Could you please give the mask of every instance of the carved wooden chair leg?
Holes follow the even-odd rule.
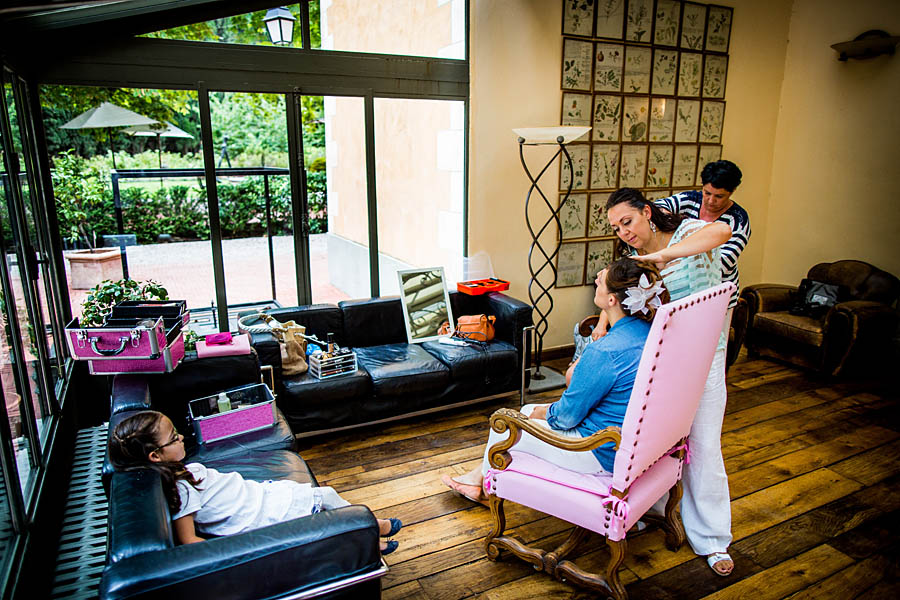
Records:
[[[610,560],[607,567],[607,583],[615,600],[627,600],[627,593],[619,578],[618,571],[624,561],[626,549],[626,542],[624,539],[619,541],[613,541],[607,538],[607,544],[610,550]]]
[[[488,559],[494,561],[499,560],[501,548],[493,542],[495,539],[503,535],[506,523],[504,509],[504,500],[496,495],[491,495],[489,501],[492,517],[492,529],[485,539],[485,547]]]
[[[591,531],[582,527],[576,526],[564,542],[558,547],[548,554],[553,556],[556,561],[561,561],[579,545],[579,544],[590,536]]]
[[[667,548],[673,551],[677,551],[684,544],[686,537],[682,522],[676,511],[676,509],[682,497],[683,492],[682,487],[682,481],[679,479],[675,485],[670,489],[669,496],[665,509],[665,519],[663,523],[663,528],[666,534],[665,542]]]

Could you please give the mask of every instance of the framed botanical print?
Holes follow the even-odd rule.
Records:
[[[617,187],[617,180],[619,160],[619,145],[615,144],[594,144],[592,148],[591,159],[591,166],[590,185],[591,189],[607,189]]]
[[[565,35],[591,36],[594,18],[594,3],[589,0],[564,0],[562,33]]]
[[[645,192],[644,196],[647,200],[651,202],[661,199],[666,198],[672,195],[671,190],[652,190]]]
[[[561,243],[559,249],[557,256],[557,277],[556,288],[579,286],[583,284],[584,276],[585,260],[586,242],[577,242],[573,243]]]
[[[591,122],[591,103],[592,97],[590,94],[568,93],[563,93],[563,108],[561,120],[561,125],[572,126],[589,126]]]
[[[641,144],[634,144],[632,145],[624,145],[622,149],[620,172],[620,180],[619,187],[628,187],[637,188],[644,187],[646,173],[647,159],[647,145]]]
[[[656,13],[655,18],[653,43],[657,45],[676,46],[678,41],[679,23],[681,4],[678,0],[657,0]]]
[[[674,95],[676,90],[678,52],[674,50],[655,49],[653,55],[652,93],[660,95]]]
[[[624,114],[622,134],[623,140],[632,142],[647,141],[649,97],[640,97],[626,96],[624,100]]]
[[[708,98],[724,98],[727,67],[727,57],[718,55],[706,55],[704,61],[703,97]]]
[[[662,145],[650,144],[647,162],[647,177],[646,186],[654,188],[665,187],[671,185],[671,175],[673,156],[673,147],[669,145]]]
[[[622,114],[622,97],[617,95],[602,95],[598,94],[594,96],[593,121],[593,141],[618,141]]]
[[[614,240],[598,240],[588,242],[587,247],[587,260],[584,283],[588,285],[592,284],[598,272],[606,268],[613,260],[613,256]]]
[[[628,0],[626,20],[626,34],[625,38],[627,41],[646,42],[651,42],[651,37],[650,33],[653,19],[654,0]]]
[[[622,88],[622,75],[624,59],[624,46],[616,44],[598,43],[595,46],[594,92],[609,91],[620,92]]]
[[[706,50],[716,52],[728,52],[733,9],[728,7],[719,6],[709,5],[706,34]]]
[[[701,104],[699,100],[694,100],[678,99],[677,103],[675,125],[675,141],[684,143],[697,141],[700,118],[700,114]]]
[[[701,75],[702,55],[698,53],[688,52],[680,52],[680,61],[678,83],[678,96],[700,96],[701,92]]]
[[[678,145],[675,147],[673,164],[672,181],[672,186],[690,186],[694,184],[694,175],[697,161],[698,149],[697,145],[693,144],[687,145]]]
[[[570,144],[565,147],[572,159],[572,169],[574,172],[574,180],[567,161],[563,156],[560,162],[560,190],[568,190],[569,182],[572,181],[572,190],[586,190],[588,185],[589,145],[585,144]]]
[[[706,15],[707,9],[706,5],[689,2],[685,2],[682,15],[680,43],[680,48],[691,50],[702,50],[706,25]]]
[[[649,93],[650,89],[651,61],[651,49],[646,47],[634,46],[626,46],[625,51],[624,84],[624,89],[625,93],[645,94]]]
[[[669,142],[673,141],[676,109],[676,100],[673,98],[662,98],[652,97],[650,103],[650,113],[649,138],[651,142]]]
[[[595,36],[599,38],[605,38],[622,39],[623,35],[625,10],[625,0],[595,0],[596,8],[595,12],[596,18],[596,31]]]
[[[588,230],[587,235],[589,238],[600,237],[606,237],[615,235],[606,216],[606,211],[605,206],[610,194],[608,193],[595,193],[590,195],[588,214]]]
[[[591,67],[593,46],[592,42],[587,41],[564,38],[563,43],[563,62],[561,87],[565,89],[591,91]]]
[[[699,150],[698,157],[695,180],[695,186],[702,186],[702,181],[701,176],[703,168],[707,163],[718,161],[721,157],[722,147],[717,145],[713,146],[701,145]]]
[[[559,200],[561,204],[559,208],[560,230],[560,235],[562,240],[582,238],[585,237],[587,226],[587,216],[588,194],[570,194],[567,200],[564,194],[560,196]]]
[[[725,103],[714,101],[703,101],[700,121],[699,140],[702,143],[721,143],[721,137],[724,114]]]

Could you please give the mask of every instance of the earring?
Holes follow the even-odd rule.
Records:
[[[648,220],[651,232],[655,234],[657,231],[657,226],[651,221],[653,220]]]

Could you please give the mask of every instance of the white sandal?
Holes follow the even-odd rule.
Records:
[[[724,577],[729,576],[732,572],[734,568],[734,559],[726,552],[717,552],[706,556],[707,562],[712,571],[718,575]],[[732,562],[732,567],[727,572],[723,572],[715,568],[718,563],[726,560]]]

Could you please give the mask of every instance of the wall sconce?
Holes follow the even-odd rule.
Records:
[[[883,54],[894,54],[896,45],[900,42],[900,37],[891,35],[882,30],[870,30],[861,34],[852,40],[831,45],[833,49],[839,53],[838,61],[846,61],[850,58],[865,59],[876,57]]]

